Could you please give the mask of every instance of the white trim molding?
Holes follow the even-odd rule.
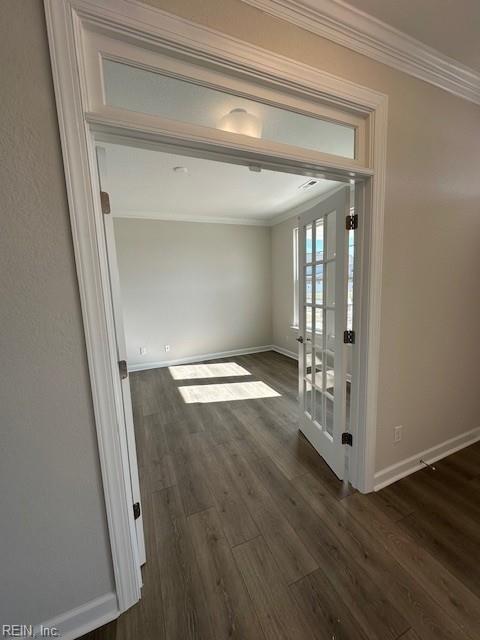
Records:
[[[128,463],[128,453],[122,405],[113,317],[103,223],[98,196],[98,175],[93,147],[88,139],[84,113],[84,88],[79,71],[80,56],[77,48],[80,25],[78,15],[69,0],[44,0],[45,11],[60,135],[62,146],[65,176],[89,370],[107,518],[118,608],[123,613],[141,598],[141,577],[139,568],[131,486],[126,480],[125,468]]]
[[[363,319],[358,332],[359,353],[355,378],[362,381],[355,442],[352,482],[362,491],[373,489],[376,431],[379,335],[388,99],[386,95],[133,0],[44,0],[53,76],[84,328],[114,574],[118,611],[123,612],[140,599],[141,584],[131,485],[128,479],[129,461],[121,383],[118,368],[117,349],[105,233],[99,194],[100,189],[95,150],[98,134],[128,138],[132,144],[173,145],[249,163],[260,161],[263,166],[325,175],[342,180],[357,179],[368,203],[361,238],[366,237],[365,250],[361,254],[362,295],[359,299]],[[90,41],[91,35],[104,53],[109,46],[118,49],[122,60],[152,68],[162,56],[181,61],[187,59],[192,63],[194,81],[209,83],[204,76],[214,70],[227,82],[245,83],[254,98],[258,91],[276,92],[275,104],[291,104],[294,96],[300,106],[305,102],[326,105],[336,113],[355,114],[368,124],[363,130],[365,153],[361,160],[351,161],[313,151],[252,140],[247,137],[208,128],[166,121],[158,123],[155,116],[125,110],[120,114],[113,108],[89,109],[91,102],[89,90],[99,78],[99,50]]]
[[[426,45],[414,38],[375,18],[341,0],[242,0],[242,1],[277,17],[371,58],[443,89],[453,94],[480,105],[480,73]]]
[[[275,349],[272,345],[266,345],[264,346],[260,346],[226,351],[220,352],[216,352],[181,358],[161,361],[129,364],[127,369],[131,372],[134,372],[166,367],[187,364],[191,364],[211,360],[221,359],[243,355],[259,353],[270,351]]]
[[[251,226],[272,227],[275,223],[273,218],[268,218],[264,219],[256,217],[214,217],[204,216],[167,214],[152,212],[141,212],[134,214],[130,211],[115,210],[113,213],[115,219],[146,220],[155,220],[165,222],[169,222],[198,223],[228,225]]]
[[[418,453],[417,454],[375,473],[375,483],[374,490],[378,491],[387,486],[415,472],[425,468],[425,464],[421,463],[420,460],[430,464],[440,460],[458,451],[471,445],[480,440],[480,427],[479,427],[447,440],[440,444]]]
[[[82,636],[110,622],[118,617],[120,613],[118,609],[117,600],[115,593],[109,593],[104,595],[42,623],[34,626],[33,633],[33,637],[45,637],[45,631],[42,636],[42,630],[55,628],[58,632],[58,637],[62,640],[73,640]]]

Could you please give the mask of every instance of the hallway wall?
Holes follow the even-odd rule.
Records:
[[[80,304],[52,82],[43,7],[41,1],[0,2],[0,57],[2,61],[2,86],[0,132],[1,165],[0,264],[0,448],[2,455],[0,466],[0,568],[0,624],[40,624],[113,591],[112,568]]]

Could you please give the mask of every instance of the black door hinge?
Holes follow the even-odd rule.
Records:
[[[128,368],[126,360],[122,360],[118,362],[119,370],[120,377],[122,380],[127,378],[128,376]]]
[[[342,445],[354,446],[353,445],[353,437],[352,433],[348,432],[343,432],[342,435]]]
[[[344,332],[344,340],[343,340],[345,344],[354,344],[355,342],[355,332],[352,330],[347,330],[345,331]]]
[[[353,214],[355,215],[350,215],[346,216],[346,230],[356,230],[358,227],[358,214]]]
[[[134,518],[135,520],[139,518],[141,514],[141,509],[139,501],[133,504],[133,510]]]
[[[111,213],[110,200],[109,193],[102,191],[100,191],[100,196],[102,212],[104,214],[109,214]]]

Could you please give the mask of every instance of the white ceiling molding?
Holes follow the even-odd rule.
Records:
[[[137,213],[131,211],[113,210],[114,219],[147,220],[153,220],[167,222],[201,223],[218,224],[238,225],[247,226],[263,226],[267,227],[272,225],[272,218],[238,217],[218,217],[187,215],[166,214],[158,212],[148,212],[142,211]]]
[[[439,87],[453,94],[480,105],[480,73],[470,68],[377,19],[340,0],[242,0],[242,1],[277,17],[394,68]]]

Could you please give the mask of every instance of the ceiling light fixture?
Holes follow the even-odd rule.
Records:
[[[188,171],[187,167],[183,166],[177,166],[173,168],[173,171],[176,173],[188,173]]]
[[[218,125],[218,128],[224,131],[250,136],[251,137],[260,138],[262,133],[262,123],[258,117],[248,112],[243,108],[235,108],[221,118]]]

